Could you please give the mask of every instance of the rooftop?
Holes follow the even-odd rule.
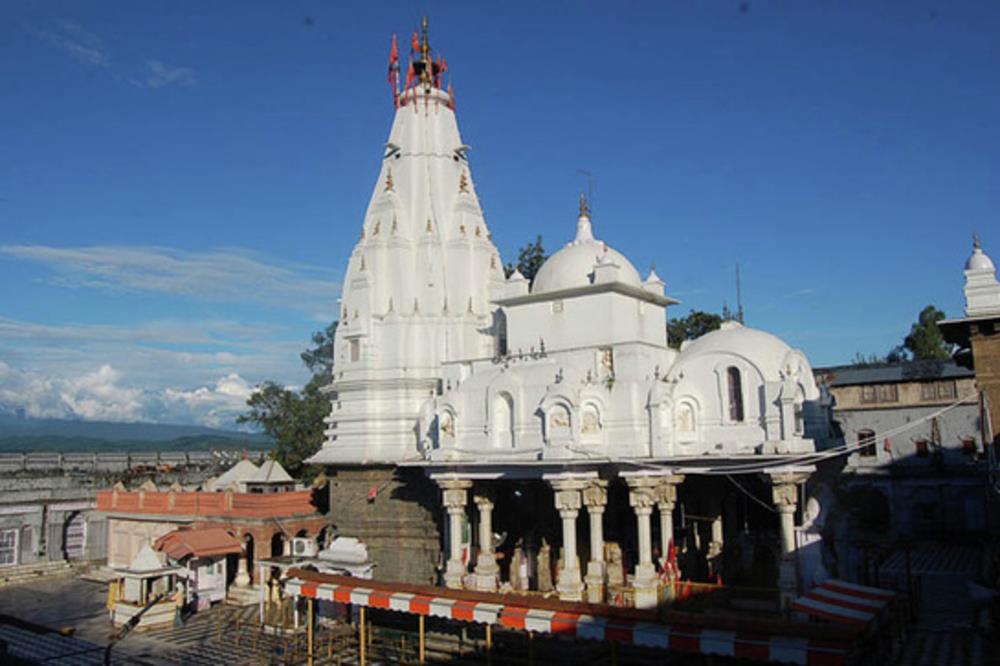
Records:
[[[818,382],[832,387],[880,383],[916,382],[949,379],[975,378],[975,374],[972,370],[958,365],[953,361],[917,361],[892,364],[834,366],[813,369]]]

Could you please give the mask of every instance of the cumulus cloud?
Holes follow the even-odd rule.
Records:
[[[245,411],[245,403],[255,388],[238,374],[232,373],[219,378],[213,383],[189,389],[173,388],[154,390],[139,388],[129,384],[122,373],[108,364],[76,376],[57,378],[15,368],[0,360],[0,411],[22,414],[29,417],[131,422],[192,423],[214,427],[230,428],[234,426],[236,416]]]
[[[281,266],[260,260],[248,252],[236,250],[225,251],[189,252],[166,248],[122,246],[95,246],[64,248],[41,245],[2,245],[0,252],[10,257],[44,264],[56,273],[52,281],[59,285],[76,288],[89,288],[111,291],[155,292],[217,302],[256,303],[304,311],[327,320],[332,320],[334,303],[339,291],[338,283],[321,277],[326,271],[302,265]]]
[[[26,29],[30,34],[62,51],[79,62],[94,66],[107,66],[109,61],[101,38],[76,23],[68,21],[60,21],[51,29],[41,29],[29,26]]]
[[[146,61],[147,75],[142,83],[145,87],[156,89],[171,85],[192,86],[197,82],[194,71],[188,67],[172,66],[157,60]]]

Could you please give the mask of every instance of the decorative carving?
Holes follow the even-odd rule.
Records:
[[[603,509],[607,503],[607,481],[594,481],[585,488],[582,492],[582,501],[589,511],[599,508]]]
[[[459,181],[459,193],[469,193],[469,184],[467,176],[464,170],[461,173]]]
[[[439,428],[440,432],[447,438],[455,438],[455,427],[454,418],[450,412],[445,411],[440,415]]]
[[[561,405],[557,405],[552,408],[549,413],[549,425],[552,430],[563,429],[570,429],[570,417],[566,408]]]
[[[773,502],[780,512],[790,511],[794,511],[797,506],[798,496],[798,489],[795,484],[788,483],[784,484],[777,484],[772,487],[772,494]]]
[[[678,407],[676,420],[677,422],[677,431],[687,433],[694,432],[695,428],[694,423],[694,415],[692,407],[688,403],[683,403]]]
[[[372,235],[375,236],[379,234],[380,228],[380,220],[376,220]]]
[[[651,513],[652,509],[656,502],[656,499],[653,488],[646,486],[633,487],[630,480],[629,502],[637,514]]]
[[[390,166],[387,171],[387,174],[385,182],[384,191],[394,191],[394,183]]]
[[[555,506],[561,515],[572,517],[578,513],[582,505],[580,491],[578,490],[558,490],[555,494]]]
[[[677,486],[684,481],[684,475],[672,475],[662,478],[656,487],[656,498],[658,503],[668,507],[672,508],[676,502],[677,498]]]
[[[596,434],[600,432],[601,428],[599,413],[596,407],[588,404],[583,407],[581,418],[581,434]]]

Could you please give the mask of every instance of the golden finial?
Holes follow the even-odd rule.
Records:
[[[426,83],[431,83],[433,74],[432,67],[433,67],[430,55],[430,47],[428,37],[428,20],[426,14],[422,19],[421,25],[422,31],[422,38],[420,47],[421,55],[421,60],[425,64],[420,74],[421,82]]]
[[[580,195],[579,212],[580,216],[589,216],[588,206],[585,194],[581,191]]]
[[[387,175],[386,177],[384,191],[394,191],[394,183],[391,170],[391,166],[387,171]]]
[[[459,188],[459,193],[469,193],[469,185],[467,177],[465,171],[463,170],[460,175]]]

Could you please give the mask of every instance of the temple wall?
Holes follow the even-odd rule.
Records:
[[[437,568],[441,555],[440,532],[440,490],[419,471],[388,467],[367,467],[363,468],[330,468],[327,472],[330,478],[330,511],[328,518],[336,535],[356,537],[367,544],[370,559],[377,564],[374,574],[376,579],[420,584],[437,583]],[[369,490],[378,489],[374,501],[368,502]]]

